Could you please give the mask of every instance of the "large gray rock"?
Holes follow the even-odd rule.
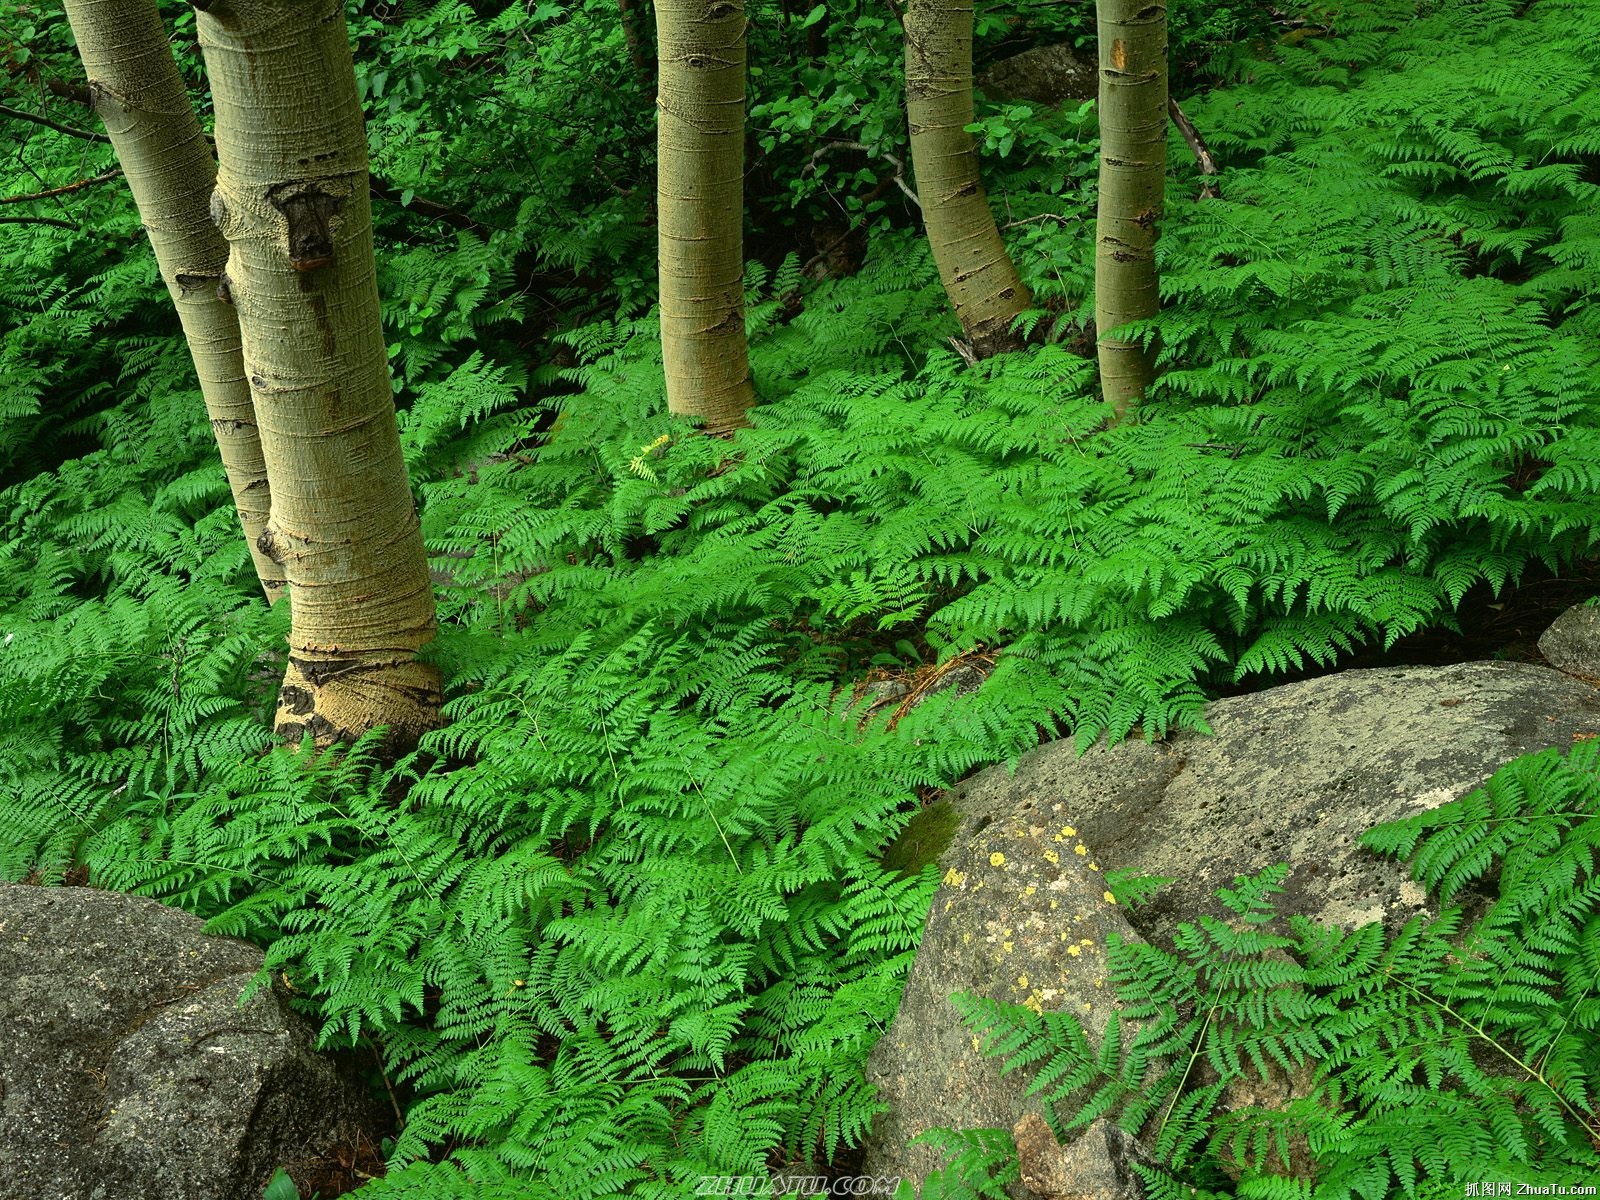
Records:
[[[1025,1111],[1020,1077],[999,1078],[995,1063],[974,1053],[971,1035],[945,998],[955,991],[974,991],[1081,1013],[1092,1030],[1103,1025],[1109,999],[1098,954],[1075,973],[1048,951],[1077,942],[1081,921],[1094,920],[1097,951],[1112,928],[1168,946],[1178,924],[1217,910],[1214,890],[1277,862],[1291,864],[1278,908],[1348,927],[1378,920],[1393,929],[1430,902],[1401,866],[1360,849],[1359,838],[1369,827],[1453,801],[1519,755],[1600,733],[1600,690],[1547,667],[1484,661],[1456,666],[1351,671],[1211,703],[1206,712],[1214,737],[1182,732],[1161,743],[1128,742],[1078,755],[1070,741],[1051,743],[1024,755],[1013,774],[1002,767],[980,773],[919,815],[887,857],[905,868],[936,860],[944,874],[898,1015],[869,1062],[869,1074],[894,1110],[875,1126],[866,1154],[867,1171],[923,1179],[929,1156],[904,1141],[929,1125],[1013,1128]],[[1089,864],[1177,878],[1150,903],[1128,914],[1131,931],[1087,879]],[[1120,1169],[1081,1148],[1067,1148],[1073,1173]],[[1066,834],[1067,860],[1080,869],[1051,877],[1044,870]],[[1071,903],[1041,905],[1045,884],[1070,889]],[[1003,866],[987,866],[994,851],[1003,854]]]
[[[1096,98],[1098,86],[1097,66],[1091,57],[1083,57],[1081,52],[1070,46],[1058,44],[1033,48],[992,64],[975,77],[975,83],[991,98],[1003,100],[1029,100],[1045,104],[1058,104],[1064,101],[1078,102]]]
[[[1537,648],[1551,664],[1564,672],[1600,682],[1600,606],[1580,603],[1564,612],[1540,638]]]
[[[90,889],[0,886],[0,1196],[7,1200],[258,1200],[272,1170],[338,1144],[351,1144],[371,1118],[362,1090],[343,1079],[327,1059],[314,1053],[306,1026],[270,988],[239,1008],[239,997],[263,964],[261,950],[238,940],[206,936],[199,920],[153,901]]]
[[[1450,666],[1349,671],[1215,702],[1205,710],[1214,737],[1182,732],[1161,743],[1126,742],[1079,756],[1070,741],[1047,744],[1023,757],[1014,776],[1001,767],[982,772],[952,792],[950,802],[968,823],[1000,821],[1017,812],[1050,813],[1077,826],[1083,839],[1108,865],[1177,879],[1134,915],[1135,927],[1149,940],[1168,945],[1178,923],[1215,910],[1214,890],[1281,861],[1291,866],[1279,908],[1349,928],[1377,920],[1394,929],[1428,903],[1401,865],[1361,850],[1359,836],[1377,824],[1425,811],[1465,794],[1513,758],[1600,731],[1600,694],[1593,686],[1553,670],[1523,663],[1479,662]]]
[[[1001,1076],[999,1060],[985,1058],[948,997],[957,990],[1043,1009],[1072,1011],[1096,1035],[1103,1033],[1112,1005],[1105,955],[1110,936],[1139,940],[1106,890],[1104,872],[1075,829],[1045,804],[1025,800],[1010,811],[963,820],[962,833],[940,860],[944,873],[896,1018],[871,1055],[867,1073],[891,1108],[878,1122],[862,1170],[867,1175],[897,1175],[920,1182],[944,1161],[931,1147],[908,1144],[918,1134],[934,1126],[1010,1128],[1038,1103],[1026,1099],[1017,1076]]]

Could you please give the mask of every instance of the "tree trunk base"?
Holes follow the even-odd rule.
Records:
[[[356,656],[340,658],[308,659],[291,656],[277,704],[274,733],[285,742],[298,743],[308,732],[318,748],[350,743],[379,724],[388,728],[383,747],[387,754],[400,754],[414,748],[421,735],[441,726],[442,691],[438,672],[433,666],[407,658]]]
[[[1010,320],[989,322],[986,327],[970,329],[969,335],[974,355],[981,360],[999,354],[1022,350],[1026,345],[1025,339],[1010,328]]]

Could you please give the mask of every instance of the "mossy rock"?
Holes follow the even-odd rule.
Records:
[[[881,860],[884,867],[907,876],[914,876],[936,861],[949,847],[961,822],[961,815],[948,800],[940,800],[920,810],[885,850]]]

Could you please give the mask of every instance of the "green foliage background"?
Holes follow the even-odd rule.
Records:
[[[761,406],[732,443],[699,438],[664,413],[652,296],[650,98],[609,5],[351,7],[379,187],[380,277],[406,450],[438,581],[450,726],[392,767],[361,745],[335,763],[267,744],[287,614],[260,606],[183,349],[126,194],[113,184],[3,210],[67,223],[0,225],[0,873],[55,882],[79,865],[93,882],[174,901],[264,945],[329,1044],[375,1047],[405,1103],[406,1124],[374,1197],[681,1195],[701,1176],[749,1173],[858,1143],[875,1109],[860,1064],[889,1019],[936,880],[884,869],[878,855],[930,790],[1058,734],[1093,739],[1200,726],[1205,696],[1450,621],[1466,592],[1590,557],[1600,522],[1600,147],[1596,0],[1438,0],[1278,19],[1249,7],[1175,10],[1187,109],[1226,165],[1219,198],[1204,200],[1179,140],[1161,248],[1163,384],[1134,423],[1107,432],[1088,362],[1068,348],[1090,307],[1093,112],[1004,103],[979,110],[992,198],[1041,309],[1027,318],[1037,345],[970,369],[945,343],[956,330],[909,214],[872,154],[812,156],[828,137],[903,155],[889,10],[753,11],[750,328]],[[10,105],[88,126],[44,81],[76,77],[61,17],[5,0]],[[104,146],[7,119],[10,194],[81,179],[111,164]],[[868,677],[959,662],[983,665],[981,690],[936,694],[896,723],[856,699]],[[1088,38],[1087,10],[1018,2],[980,11],[981,58],[1041,40]],[[852,226],[869,244],[860,273],[816,283],[799,265]],[[190,28],[173,9],[181,60],[194,70]]]

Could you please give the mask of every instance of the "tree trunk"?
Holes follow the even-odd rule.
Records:
[[[966,127],[973,123],[972,60],[973,0],[908,0],[905,11],[905,89],[913,168],[922,213],[936,266],[956,314],[979,357],[1018,347],[1019,339],[1009,330],[1014,319],[1032,303],[1004,246],[979,178],[977,151]]]
[[[289,664],[279,699],[276,731],[292,741],[309,732],[320,746],[350,740],[376,725],[389,726],[392,749],[402,748],[439,721],[438,672],[415,657],[436,631],[431,583],[398,435],[378,303],[370,212],[367,146],[340,0],[209,0],[197,21],[215,106],[219,170],[212,212],[231,249],[227,269],[272,490],[272,513],[260,545],[285,569],[292,611]]]
[[[255,545],[268,520],[270,495],[251,394],[246,380],[236,315],[217,293],[229,249],[208,214],[216,171],[153,0],[67,0],[66,10],[89,81],[89,100],[101,117],[131,189],[160,270],[179,315],[227,477],[262,588],[270,603],[285,593],[283,570]]]
[[[672,412],[701,418],[708,431],[721,432],[741,425],[755,396],[749,370],[744,313],[742,237],[746,23],[742,0],[657,0],[659,261],[662,339],[668,405]]]
[[[1102,392],[1119,419],[1136,403],[1154,378],[1154,352],[1138,342],[1112,336],[1128,322],[1153,317],[1160,311],[1154,251],[1163,210],[1168,96],[1166,9],[1162,0],[1098,0],[1100,159],[1095,276],[1096,323]]]

